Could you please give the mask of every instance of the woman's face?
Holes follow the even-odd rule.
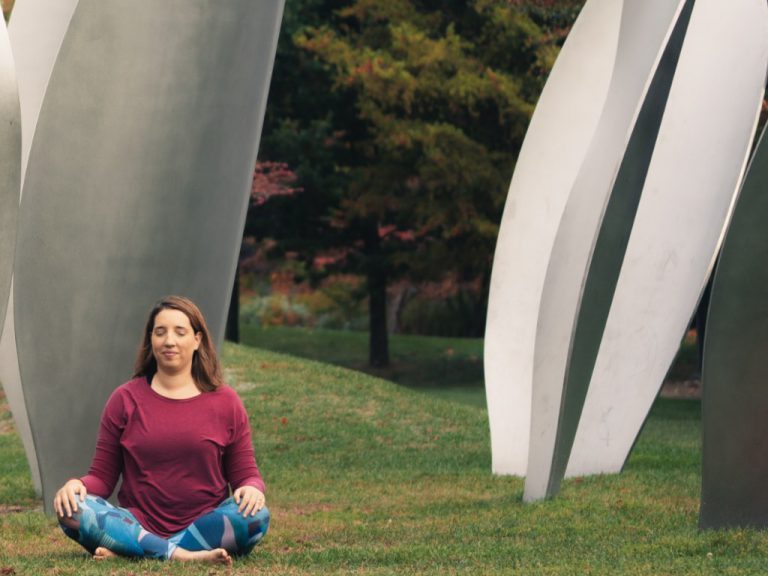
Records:
[[[151,340],[153,354],[158,366],[158,370],[165,373],[178,373],[191,372],[192,361],[194,354],[200,344],[201,336],[200,332],[195,333],[186,314],[178,310],[172,309],[163,309],[155,317]]]

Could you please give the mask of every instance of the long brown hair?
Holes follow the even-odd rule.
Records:
[[[138,351],[134,369],[134,378],[143,377],[151,378],[157,371],[157,363],[152,350],[151,338],[154,327],[155,318],[161,310],[170,309],[181,311],[187,316],[194,332],[201,334],[200,345],[193,355],[192,366],[192,375],[196,385],[202,392],[214,391],[224,383],[216,351],[203,315],[197,306],[189,298],[173,295],[164,297],[155,304],[151,310],[145,327],[143,337]]]

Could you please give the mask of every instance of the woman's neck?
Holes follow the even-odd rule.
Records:
[[[184,399],[194,397],[201,393],[197,387],[193,378],[191,372],[187,373],[170,374],[159,371],[154,374],[151,383],[151,388],[161,395],[169,398],[178,399]]]

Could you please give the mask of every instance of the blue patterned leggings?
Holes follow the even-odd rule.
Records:
[[[146,531],[131,512],[123,508],[116,507],[100,497],[87,495],[84,502],[78,502],[78,511],[72,515],[79,526],[76,530],[60,522],[64,533],[93,554],[97,547],[104,547],[119,555],[144,558],[170,559],[177,547],[192,551],[209,550],[222,547],[235,556],[248,554],[267,532],[270,517],[268,509],[264,507],[254,516],[244,517],[238,513],[238,504],[231,497],[222,502],[216,509],[200,517],[185,529],[165,539]]]

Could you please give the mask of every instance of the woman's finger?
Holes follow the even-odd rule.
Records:
[[[255,516],[258,511],[263,507],[264,503],[264,498],[262,494],[256,493],[252,506],[250,510],[250,515]]]
[[[66,514],[67,518],[72,516],[72,510],[69,498],[65,490],[62,495],[61,500],[63,506],[63,510]]]
[[[238,513],[242,513],[243,510],[246,505],[247,494],[242,488],[238,488],[235,492],[235,501],[239,504],[238,509]]]
[[[78,487],[76,486],[71,486],[68,491],[68,494],[72,512],[78,512],[78,495],[77,497]]]
[[[254,503],[253,493],[248,493],[244,498],[244,502],[245,506],[243,507],[242,512],[243,517],[247,517],[249,515]]]

